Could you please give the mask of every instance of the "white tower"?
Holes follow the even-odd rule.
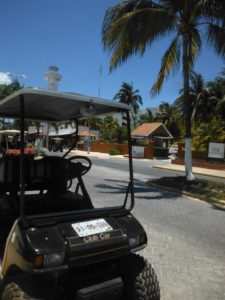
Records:
[[[49,81],[48,82],[48,90],[55,91],[57,91],[58,87],[58,83],[61,79],[62,78],[60,74],[58,72],[58,67],[54,66],[49,66],[49,68],[46,74],[45,75],[45,80]]]

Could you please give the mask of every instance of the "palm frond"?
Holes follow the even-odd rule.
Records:
[[[224,60],[225,60],[225,21],[224,21],[221,26],[214,24],[212,24],[212,23],[208,25],[207,40],[210,45],[214,46],[215,49],[218,54],[221,55]]]
[[[175,72],[179,66],[180,58],[179,36],[177,35],[175,39],[174,39],[164,55],[162,62],[161,68],[158,75],[156,82],[154,84],[151,89],[151,93],[152,95],[156,95],[161,90],[164,80],[164,79],[168,77],[172,71]]]
[[[194,28],[190,31],[189,36],[189,48],[188,52],[189,62],[189,68],[192,69],[196,60],[197,57],[200,52],[201,46],[202,45],[201,38],[200,34],[197,28]]]
[[[198,4],[200,12],[202,16],[202,17],[206,18],[211,21],[213,21],[216,19],[224,20],[225,2],[225,1],[217,0],[200,0]]]
[[[171,16],[166,10],[150,1],[144,0],[144,9],[141,5],[134,7],[130,6],[130,1],[126,2],[129,7],[125,14],[120,14],[121,6],[116,6],[107,12],[106,16],[103,23],[102,38],[103,45],[105,50],[108,49],[113,51],[110,63],[110,70],[115,68],[123,62],[130,56],[136,53],[143,54],[147,46],[160,37],[165,35],[173,29],[174,22],[174,16]],[[131,1],[136,3],[141,1]],[[119,13],[117,10],[118,7]]]

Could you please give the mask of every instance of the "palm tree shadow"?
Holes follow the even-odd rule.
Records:
[[[148,186],[142,181],[138,179],[134,179],[134,187],[135,199],[154,200],[160,199],[164,198],[172,200],[175,200],[177,196],[170,192],[168,192],[158,189],[154,187]],[[125,194],[127,190],[128,184],[128,182],[124,180],[108,179],[104,179],[105,183],[95,185],[96,188],[99,189],[99,193],[110,194]]]
[[[215,204],[211,204],[211,208],[215,210],[217,210],[225,212],[225,207],[224,207],[220,205]]]

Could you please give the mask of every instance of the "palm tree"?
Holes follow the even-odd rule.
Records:
[[[4,99],[6,97],[18,90],[23,88],[17,80],[15,80],[10,84],[0,84],[0,101]],[[5,125],[5,121],[3,117],[2,122],[2,127],[4,130]]]
[[[152,122],[154,121],[154,117],[151,109],[149,108],[147,108],[145,113],[140,115],[139,122],[140,124],[145,123]]]
[[[132,84],[129,84],[125,82],[123,82],[119,91],[114,97],[114,100],[118,100],[119,102],[128,104],[131,108],[131,114],[134,122],[134,126],[136,124],[135,117],[134,115],[137,114],[137,113],[139,109],[139,105],[142,105],[142,99],[140,95],[139,96],[139,91],[138,89],[134,90]]]
[[[182,63],[185,117],[185,162],[186,176],[187,180],[193,180],[192,168],[191,145],[191,118],[189,98],[189,82],[190,72],[193,67],[195,60],[201,49],[201,38],[200,31],[206,32],[207,38],[207,42],[213,46],[218,54],[225,58],[225,20],[224,16],[225,6],[225,2],[220,0],[185,0],[181,1],[171,0],[160,0],[156,1],[144,0],[128,0],[109,8],[106,12],[105,17],[103,22],[102,37],[104,48],[112,51],[110,63],[110,70],[114,69],[132,55],[138,53],[143,55],[147,47],[152,45],[154,41],[166,36],[171,36],[172,40],[162,59],[161,67],[156,81],[151,90],[152,95],[157,94],[161,89],[164,81],[172,72],[177,70],[181,62]]]
[[[110,141],[112,141],[113,133],[116,128],[118,128],[119,124],[118,126],[118,121],[111,116],[112,115],[108,115],[104,117],[102,127],[108,134],[109,132],[109,137]]]
[[[172,107],[169,103],[165,102],[162,102],[157,109],[156,115],[155,116],[156,120],[161,122],[165,124],[167,127],[170,124],[172,117],[173,108]]]
[[[4,99],[6,97],[16,91],[23,88],[17,80],[14,81],[10,84],[0,84],[0,100]]]
[[[224,111],[225,105],[225,69],[223,69],[220,74],[220,76],[216,77],[216,79],[207,83],[207,86],[210,91],[211,94],[217,104],[216,107],[216,113],[220,120],[221,120],[225,121],[225,109]]]
[[[218,100],[214,96],[210,90],[206,85],[201,74],[194,72],[192,72],[190,78],[190,93],[191,111],[192,109],[191,115],[192,120],[194,120],[195,126],[200,124],[202,122],[210,122],[210,121],[215,115],[216,107]]]
[[[88,119],[85,119],[81,121],[81,124],[86,126],[94,130],[98,130],[101,129],[101,128],[103,124],[103,120],[100,118],[92,118]]]
[[[209,141],[213,142],[224,143],[225,139],[225,131],[214,117],[209,122],[205,123],[201,123],[194,133],[193,141],[193,145],[196,151],[197,150],[207,150]]]

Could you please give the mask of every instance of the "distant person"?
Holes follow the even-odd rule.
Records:
[[[37,153],[37,155],[40,155],[42,147],[42,141],[39,135],[38,135],[35,141],[35,146]]]
[[[18,143],[17,138],[18,137],[14,136],[11,141],[11,148],[13,149],[17,149],[18,147]]]
[[[92,140],[90,139],[89,138],[86,142],[87,149],[87,153],[90,154],[91,149],[92,145]]]

